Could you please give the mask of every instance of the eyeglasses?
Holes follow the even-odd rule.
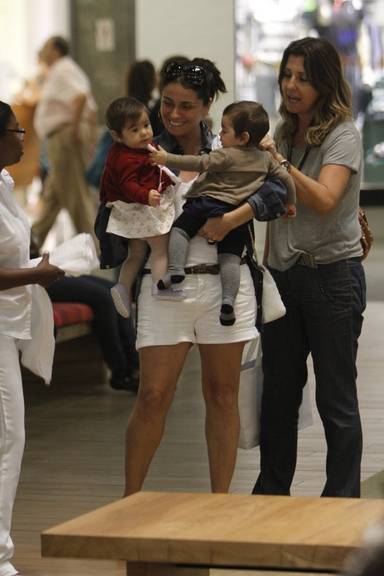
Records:
[[[201,86],[206,79],[206,71],[201,66],[191,63],[187,63],[171,62],[166,68],[164,74],[165,79],[168,81],[181,77],[183,77],[187,83],[196,86]]]
[[[4,131],[16,133],[19,140],[24,141],[26,130],[21,128],[17,129],[9,129],[7,127]]]

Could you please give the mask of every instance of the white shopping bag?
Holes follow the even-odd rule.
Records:
[[[69,239],[53,249],[50,253],[49,262],[64,270],[67,274],[75,276],[83,274],[88,274],[99,267],[99,262],[94,241],[91,235],[87,233],[81,233]]]
[[[50,384],[52,376],[52,368],[55,348],[54,331],[54,321],[51,301],[45,289],[38,284],[31,285],[32,299],[31,334],[31,339],[18,341],[18,347],[21,353],[21,363],[33,373],[42,378],[47,385]]]
[[[261,344],[259,336],[246,344],[243,353],[240,377],[240,385],[239,390],[238,403],[240,418],[240,428],[239,447],[243,449],[251,449],[259,444],[261,401],[263,382],[263,375],[261,361]]]
[[[75,276],[85,274],[89,274],[94,270],[99,268],[99,262],[94,241],[91,235],[87,233],[80,233],[57,246],[49,252],[49,262],[65,271],[66,275]],[[29,260],[29,267],[34,267],[40,262],[41,257]]]
[[[250,449],[258,445],[260,441],[260,426],[261,404],[263,385],[262,356],[261,343],[260,336],[247,343],[244,349],[240,377],[240,382],[238,403],[240,418],[240,427],[239,448],[246,449]],[[298,428],[302,429],[313,425],[313,416],[311,399],[309,385],[304,386],[302,402],[299,412],[299,417]]]
[[[263,277],[262,306],[262,322],[265,323],[271,322],[280,318],[286,314],[286,309],[274,279],[268,269],[263,266],[262,265]]]

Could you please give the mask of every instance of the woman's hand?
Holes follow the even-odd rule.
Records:
[[[204,226],[200,229],[199,234],[205,238],[206,238],[209,243],[220,242],[234,227],[231,221],[230,214],[231,213],[227,213],[222,216],[208,219]]]
[[[65,272],[60,268],[49,263],[49,253],[44,253],[40,262],[36,267],[36,283],[46,288],[55,281],[64,276]]]
[[[268,134],[260,141],[258,148],[262,150],[270,152],[270,153],[274,159],[280,163],[284,158],[277,150],[276,148],[276,144],[273,138]]]
[[[258,146],[260,150],[268,151],[273,155],[271,156],[275,157],[277,153],[276,145],[274,140],[268,133],[267,135],[263,137]]]

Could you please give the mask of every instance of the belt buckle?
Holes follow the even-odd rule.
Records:
[[[186,274],[215,274],[213,275],[219,274],[219,266],[216,264],[206,264],[202,263],[204,264],[199,264],[194,266],[188,267],[187,266],[184,270]]]
[[[308,253],[302,253],[299,258],[298,263],[300,265],[301,265],[312,268],[317,268],[317,264],[313,255]]]

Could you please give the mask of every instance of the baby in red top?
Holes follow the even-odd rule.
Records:
[[[167,268],[167,236],[174,219],[173,192],[171,187],[173,183],[172,175],[169,171],[152,164],[149,158],[149,148],[152,142],[153,134],[146,106],[131,96],[115,99],[109,106],[106,113],[106,122],[114,142],[108,154],[101,181],[100,200],[112,207],[106,232],[129,238],[129,251],[127,259],[121,266],[118,283],[110,290],[117,310],[124,318],[130,315],[130,298],[132,285],[145,259],[148,244],[151,250],[152,276],[154,287],[153,294],[157,295],[156,283],[163,275]],[[178,292],[172,289],[172,299],[178,298]],[[168,299],[170,295],[163,296]]]

